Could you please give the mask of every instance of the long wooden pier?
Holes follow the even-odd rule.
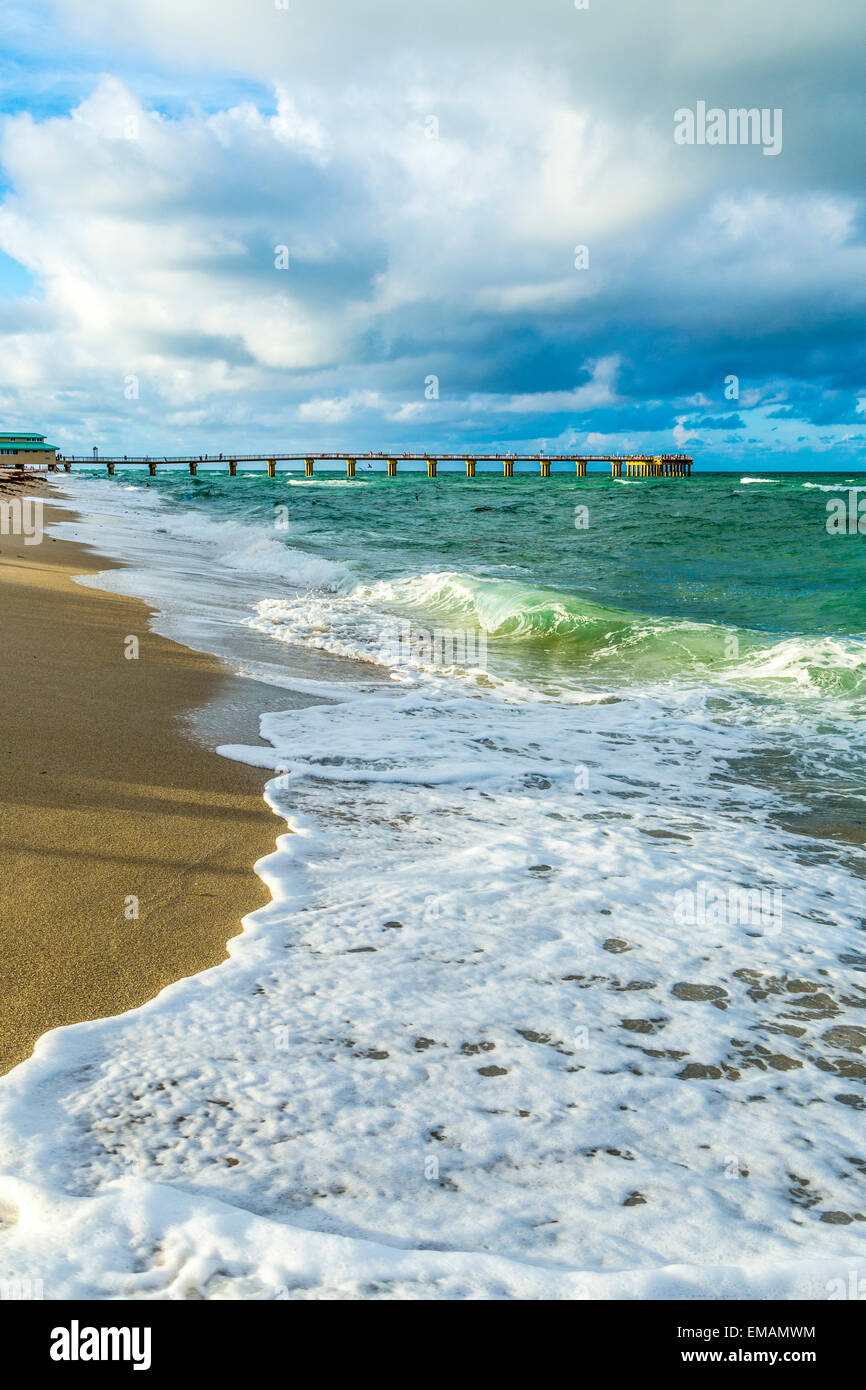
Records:
[[[575,466],[577,477],[586,477],[589,463],[610,463],[612,477],[691,477],[693,458],[682,454],[650,455],[563,455],[500,453],[471,454],[385,453],[340,453],[292,453],[213,455],[174,457],[128,456],[109,458],[57,455],[57,465],[69,473],[74,465],[90,467],[105,466],[109,476],[113,476],[117,467],[146,466],[153,477],[159,468],[175,468],[187,466],[191,475],[195,477],[200,465],[225,465],[230,477],[236,477],[238,464],[267,463],[267,477],[276,477],[278,463],[303,462],[307,479],[314,477],[316,463],[344,462],[347,478],[355,478],[358,461],[369,464],[379,461],[386,464],[388,477],[397,476],[399,462],[419,461],[425,463],[428,478],[436,478],[438,462],[464,462],[467,477],[475,478],[477,463],[502,462],[504,477],[514,477],[515,464],[529,462],[539,464],[539,477],[550,478],[552,463],[565,463]]]

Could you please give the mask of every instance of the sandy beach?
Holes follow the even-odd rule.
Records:
[[[26,544],[22,536],[0,536],[0,616],[3,650],[0,684],[3,711],[2,872],[0,886],[0,1069],[6,1070],[27,1056],[42,1032],[61,1025],[122,1012],[154,996],[163,986],[223,960],[227,939],[239,932],[242,916],[267,901],[267,891],[251,869],[254,861],[271,850],[279,827],[261,797],[263,774],[196,745],[179,716],[218,696],[229,700],[234,682],[217,661],[150,632],[146,604],[74,584],[72,576],[116,567],[83,547],[45,536],[40,544]],[[138,659],[124,656],[130,635],[139,639]],[[52,485],[37,481],[27,489],[43,491]]]

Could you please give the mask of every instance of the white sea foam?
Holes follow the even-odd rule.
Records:
[[[824,695],[840,691],[849,696],[866,685],[866,639],[822,637],[818,638],[791,638],[751,651],[742,661],[734,660],[727,669],[726,677],[746,683],[753,681],[792,682],[803,692]]]
[[[856,486],[855,481],[850,479],[842,482],[838,482],[834,484],[821,484],[809,481],[805,482],[801,485],[803,489],[811,489],[839,493],[851,486]],[[866,488],[866,480],[860,482],[861,487]]]

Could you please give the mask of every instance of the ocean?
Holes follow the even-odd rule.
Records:
[[[359,465],[359,478],[120,472],[63,478],[78,517],[59,529],[125,564],[88,582],[149,600],[161,633],[220,656],[248,682],[261,739],[244,743],[228,711],[212,711],[205,728],[222,753],[268,770],[266,798],[290,829],[256,868],[274,895],[230,945],[231,959],[125,1017],[57,1032],[0,1092],[0,1140],[18,1149],[35,1186],[66,1193],[69,1222],[98,1222],[112,1235],[67,1276],[70,1296],[92,1296],[114,1278],[145,1295],[229,1297],[404,1296],[823,1296],[830,1277],[847,1277],[865,1222],[866,952],[863,933],[866,760],[866,538],[829,527],[828,504],[859,482],[849,474],[696,474],[690,479],[381,476]]]

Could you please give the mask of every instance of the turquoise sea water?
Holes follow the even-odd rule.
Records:
[[[242,566],[252,579],[259,564],[301,593],[291,612],[278,614],[282,637],[361,657],[381,642],[384,619],[485,636],[488,672],[551,694],[643,688],[675,699],[684,688],[700,687],[718,719],[797,731],[784,771],[808,805],[797,813],[861,837],[864,817],[859,798],[866,789],[866,752],[856,734],[866,698],[866,536],[828,531],[828,503],[859,483],[853,474],[696,474],[690,479],[618,481],[599,474],[586,477],[483,474],[472,480],[447,472],[434,481],[414,472],[391,479],[360,465],[358,479],[320,472],[312,481],[287,472],[270,481],[260,470],[230,479],[225,472],[160,471],[155,480],[131,467],[115,479],[130,499],[144,491],[156,493],[191,536],[225,532],[226,560]],[[763,767],[778,769],[778,752],[764,750]],[[282,590],[272,584],[260,592],[278,600]]]
[[[858,482],[851,474],[756,474],[755,481],[728,474],[695,475],[691,480],[615,481],[605,477],[516,478],[402,475],[396,479],[361,473],[354,482],[321,473],[312,481],[282,473],[272,482],[258,472],[229,479],[222,473],[161,472],[154,481],[130,468],[117,481],[136,490],[152,487],[175,507],[208,518],[270,528],[281,506],[288,526],[274,538],[311,554],[346,563],[359,581],[401,583],[397,610],[423,611],[441,623],[481,627],[492,644],[494,665],[543,677],[628,680],[630,675],[676,678],[685,672],[730,667],[732,633],[742,655],[788,639],[814,647],[823,639],[860,642],[866,637],[866,536],[829,534],[826,502]],[[862,664],[809,666],[813,680],[850,697],[861,694]]]

